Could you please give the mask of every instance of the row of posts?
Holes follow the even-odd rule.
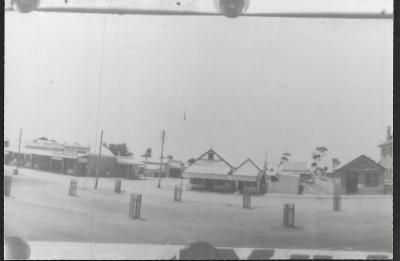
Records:
[[[129,218],[136,219],[140,218],[141,207],[142,199],[142,194],[131,194],[129,208]],[[295,204],[284,204],[283,219],[283,227],[294,227],[295,213]],[[12,176],[4,176],[4,197],[10,197],[11,193]],[[248,191],[243,191],[243,208],[247,209],[251,209],[251,198],[252,194]],[[341,193],[334,193],[333,200],[333,211],[340,211],[341,205]],[[75,178],[70,181],[69,194],[71,196],[77,196],[77,188],[78,182]],[[174,201],[182,201],[182,186],[175,185],[174,190]],[[120,179],[115,181],[115,185],[114,190],[115,193],[121,193],[121,186],[122,182]]]

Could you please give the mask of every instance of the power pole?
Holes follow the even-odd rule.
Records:
[[[143,174],[144,178],[145,179],[146,179],[147,169],[147,157],[145,157],[145,163],[144,176]]]
[[[102,143],[103,137],[103,130],[101,130],[100,144],[99,149],[99,153],[97,165],[96,172],[96,176],[95,187],[93,188],[97,189],[98,185],[99,173],[100,172],[101,158]]]
[[[165,130],[163,130],[162,133],[162,146],[161,150],[160,165],[159,177],[158,182],[158,188],[161,188],[161,174],[162,172],[163,158],[164,143],[165,137]]]
[[[21,143],[22,133],[22,129],[20,129],[19,136],[18,154],[17,158],[16,167],[15,175],[18,175],[20,164],[20,151]]]

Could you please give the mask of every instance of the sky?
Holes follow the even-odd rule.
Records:
[[[282,153],[289,150],[292,160],[309,161],[316,146],[326,146],[331,155],[345,162],[363,154],[379,161],[379,142],[385,139],[386,125],[392,125],[393,112],[392,81],[392,20],[293,19],[244,17],[229,19],[223,17],[127,16],[33,13],[26,15],[7,13],[5,17],[5,136],[13,143],[17,143],[19,128],[23,128],[23,141],[45,136],[61,142],[89,144],[94,151],[99,141],[100,129],[104,130],[103,141],[107,143],[126,143],[138,159],[149,146],[153,151],[153,160],[158,160],[161,149],[161,130],[165,129],[166,135],[164,152],[184,161],[200,155],[211,147],[233,165],[238,165],[248,157],[261,166],[267,153],[269,162],[277,164]]]

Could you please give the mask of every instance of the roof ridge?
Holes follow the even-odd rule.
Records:
[[[380,164],[364,154],[361,154],[361,155],[350,161],[339,168],[333,171],[336,172],[337,172],[343,169],[353,165],[355,162],[362,158],[364,158],[376,165],[382,168],[384,168],[384,167],[380,165]]]
[[[262,170],[249,158],[248,158],[242,162],[239,166],[234,169],[237,170],[243,166],[246,162],[249,162],[260,171]]]

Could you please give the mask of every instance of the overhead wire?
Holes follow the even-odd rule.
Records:
[[[102,35],[101,43],[100,60],[100,66],[98,82],[98,94],[97,99],[96,118],[95,141],[94,149],[98,141],[98,137],[100,125],[101,98],[102,92],[103,73],[104,67],[104,48],[108,14],[105,12],[104,17]],[[94,226],[93,228],[94,220],[93,222],[94,212],[93,203],[94,191],[92,191],[91,196],[91,201],[90,208],[91,206],[90,219],[90,246],[91,256],[94,260],[93,249],[93,234]],[[90,167],[90,172],[87,173],[89,175],[94,165],[94,159]],[[109,0],[108,4],[107,9],[109,9],[113,0]],[[101,164],[98,161],[97,164]],[[101,144],[98,146],[102,146]]]

